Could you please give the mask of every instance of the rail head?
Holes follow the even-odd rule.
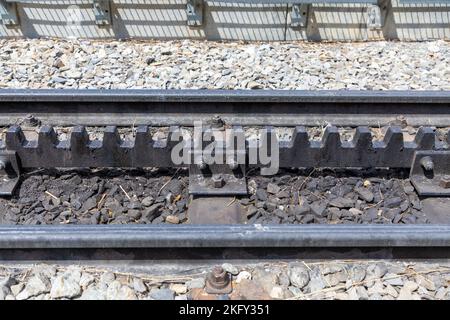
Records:
[[[0,104],[6,102],[168,102],[212,102],[235,103],[339,103],[397,103],[426,104],[437,103],[450,105],[450,91],[368,91],[352,90],[348,91],[336,90],[322,90],[316,91],[300,90],[180,90],[138,89],[117,90],[63,89],[2,89],[0,93]]]
[[[250,248],[261,247],[274,248],[278,247],[303,248],[329,248],[402,247],[450,247],[450,225],[442,224],[428,225],[276,225],[182,225],[178,226],[164,225],[135,225],[105,226],[83,225],[61,226],[0,226],[0,249],[47,249],[70,248],[98,248],[103,249],[112,248]]]

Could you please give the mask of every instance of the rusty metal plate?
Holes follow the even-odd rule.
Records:
[[[193,195],[220,196],[247,195],[248,193],[244,166],[240,166],[236,169],[232,170],[226,165],[221,165],[209,166],[201,170],[197,165],[191,165],[189,169],[189,193]],[[216,180],[221,179],[220,183]]]
[[[20,169],[16,153],[17,152],[11,151],[0,150],[0,196],[11,196],[19,183],[19,179]]]
[[[416,151],[411,168],[410,175],[410,179],[420,196],[450,196],[450,151]]]
[[[427,219],[433,224],[450,224],[450,198],[432,197],[422,200],[423,210],[427,215]]]
[[[244,215],[240,203],[235,198],[229,197],[203,197],[201,198],[193,199],[189,205],[188,212],[188,223],[193,224],[237,224],[242,223]]]

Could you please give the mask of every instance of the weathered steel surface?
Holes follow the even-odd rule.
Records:
[[[104,90],[15,90],[5,89],[0,91],[0,125],[7,126],[31,115],[43,124],[72,126],[77,125],[88,125],[97,126],[112,125],[123,126],[150,125],[159,126],[182,125],[192,126],[195,121],[206,121],[217,115],[229,125],[261,125],[288,126],[322,124],[324,120],[335,125],[350,126],[377,126],[388,123],[402,117],[409,125],[418,126],[422,125],[445,126],[450,125],[450,91],[317,91],[237,90]]]
[[[450,196],[450,151],[418,151],[415,155],[411,168],[411,181],[415,187],[419,195],[424,196]],[[422,161],[427,159],[427,162]]]
[[[147,248],[191,248],[268,247],[318,247],[322,248],[333,247],[450,247],[450,225],[443,224],[435,225],[427,225],[215,225],[110,225],[99,226],[95,225],[33,226],[22,225],[18,226],[0,226],[0,249],[41,248]]]
[[[303,92],[195,91],[114,91],[110,92],[88,91],[34,91],[8,90],[0,93],[0,114],[11,116],[15,112],[32,111],[38,122],[40,112],[46,112],[57,118],[65,118],[66,112],[82,116],[87,109],[94,109],[93,117],[100,115],[114,122],[114,111],[134,122],[134,111],[152,115],[166,112],[165,116],[175,122],[177,114],[195,114],[204,113],[204,133],[211,133],[211,129],[234,129],[235,138],[230,140],[224,136],[222,145],[215,140],[214,154],[222,160],[202,167],[204,153],[210,142],[204,142],[200,147],[200,155],[194,150],[199,141],[191,136],[183,141],[182,127],[171,126],[166,141],[153,140],[151,127],[140,124],[130,137],[122,138],[116,126],[106,126],[102,138],[91,140],[84,126],[74,126],[68,137],[60,138],[51,125],[41,126],[35,138],[26,138],[20,126],[14,125],[7,129],[0,143],[0,150],[5,158],[8,153],[14,152],[19,168],[92,167],[191,167],[191,194],[228,195],[246,194],[245,167],[267,168],[268,164],[263,156],[274,151],[269,160],[278,168],[331,167],[335,168],[370,167],[410,168],[417,151],[449,150],[449,133],[443,140],[439,140],[433,127],[421,127],[413,140],[404,141],[404,136],[400,127],[390,126],[382,139],[375,139],[369,127],[358,127],[351,141],[345,141],[336,126],[326,126],[320,141],[311,139],[304,126],[295,126],[291,139],[279,141],[273,127],[265,126],[259,140],[246,139],[242,127],[229,125],[221,116],[212,116],[217,111],[239,119],[244,115],[253,116],[258,110],[267,123],[279,115],[290,117],[300,113],[307,117],[311,111],[322,116],[322,121],[333,122],[333,115],[345,114],[362,118],[388,112],[395,114],[407,113],[423,117],[427,111],[442,119],[450,115],[450,92]],[[188,161],[175,161],[172,153],[182,143],[191,147],[185,150]],[[243,141],[241,147],[234,143],[232,151],[244,156],[236,163],[237,157],[230,158],[226,149],[230,143],[239,140]],[[5,182],[2,189],[7,194],[11,194],[13,185]]]
[[[244,214],[239,201],[232,197],[205,197],[201,198],[195,198],[189,203],[188,214],[188,222],[191,224],[203,224],[207,225],[214,224],[241,224],[244,220]]]
[[[68,140],[59,140],[55,130],[48,126],[41,127],[36,140],[27,140],[20,127],[15,125],[7,130],[4,141],[0,141],[0,150],[16,152],[22,167],[26,168],[83,167],[187,167],[187,164],[172,162],[172,148],[182,140],[173,138],[174,134],[181,131],[179,127],[171,127],[166,143],[153,140],[148,126],[138,126],[134,139],[122,139],[116,127],[106,127],[101,140],[90,140],[86,128],[79,126],[73,128]],[[258,154],[265,142],[276,144],[279,151],[279,166],[303,168],[314,167],[376,167],[407,168],[411,166],[415,151],[423,150],[448,149],[448,142],[437,141],[434,130],[428,126],[420,128],[413,141],[405,141],[400,127],[390,126],[382,141],[374,140],[370,128],[358,127],[352,141],[344,141],[335,126],[327,126],[321,141],[311,140],[304,127],[296,127],[293,135],[290,141],[277,141],[271,127],[266,127],[266,134],[262,136],[261,143],[246,143],[246,153]],[[265,167],[259,155],[256,163],[242,163],[251,167]],[[190,162],[195,164],[195,158],[192,154]],[[227,164],[225,152],[223,162]]]

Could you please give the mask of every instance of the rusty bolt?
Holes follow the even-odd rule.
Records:
[[[420,163],[424,170],[428,171],[432,171],[434,168],[434,164],[432,158],[429,156],[424,156],[420,161]]]
[[[222,176],[220,175],[213,175],[212,178],[212,180],[214,188],[222,188],[224,186],[225,182]]]
[[[230,277],[228,273],[220,266],[215,266],[209,274],[207,278],[208,285],[213,288],[216,289],[223,289],[227,287],[229,285],[230,281]]]
[[[446,175],[447,176],[443,176],[440,180],[439,183],[440,187],[447,189],[450,188],[450,176]]]

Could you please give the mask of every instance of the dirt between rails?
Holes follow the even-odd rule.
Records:
[[[138,170],[106,169],[86,170],[37,170],[24,174],[20,185],[12,197],[0,199],[0,224],[132,224],[185,223],[189,221],[187,210],[191,198],[188,192],[188,173],[186,169],[144,169]],[[248,173],[248,183],[249,197],[235,198],[242,206],[245,217],[245,223],[278,224],[308,224],[313,223],[330,224],[357,223],[398,224],[431,223],[424,212],[422,202],[417,195],[408,178],[408,172],[397,170],[359,170],[310,170],[281,170],[276,176],[261,176],[255,171]]]

